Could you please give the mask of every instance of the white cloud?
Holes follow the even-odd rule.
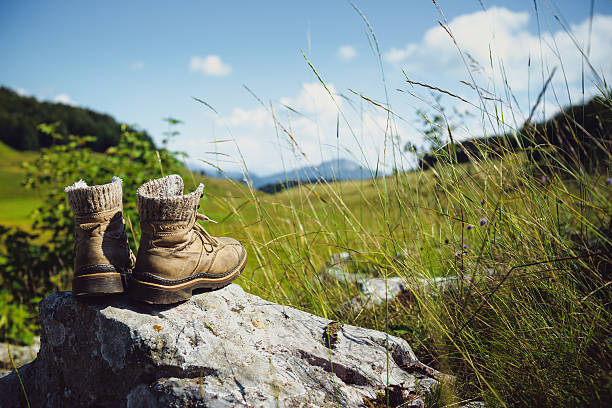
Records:
[[[385,54],[385,59],[390,62],[397,63],[401,62],[406,59],[412,54],[413,50],[417,46],[414,44],[409,44],[405,49],[401,49],[393,48]]]
[[[350,61],[354,59],[357,55],[357,52],[355,48],[351,46],[345,45],[346,46],[341,46],[338,51],[338,55],[342,60],[346,61]]]
[[[215,117],[213,136],[206,139],[198,138],[177,140],[177,149],[190,152],[191,160],[203,159],[212,163],[219,161],[223,169],[235,171],[240,168],[243,156],[249,171],[262,175],[283,171],[283,164],[286,169],[307,165],[316,165],[323,161],[333,160],[340,156],[374,168],[378,160],[382,162],[385,134],[387,127],[387,114],[378,108],[364,107],[363,117],[358,115],[342,97],[337,96],[337,91],[332,83],[326,84],[335,101],[319,82],[302,84],[294,95],[282,97],[273,103],[274,115],[280,124],[276,127],[271,110],[267,107],[257,106],[252,108],[236,107],[228,113]],[[193,130],[185,133],[201,134],[201,128],[207,126],[203,123],[199,125],[193,124]],[[394,125],[393,135],[398,132],[407,137],[406,129]],[[352,133],[345,122],[342,113],[352,126]],[[209,144],[214,139],[225,142]],[[204,153],[213,151],[217,153]]]
[[[558,71],[555,80],[557,84],[571,83],[580,79],[583,71],[582,56],[571,37],[561,27],[555,32],[543,32],[540,39],[537,34],[530,32],[528,26],[531,17],[528,12],[516,12],[500,7],[493,7],[488,10],[458,16],[449,22],[450,29],[465,56],[471,71],[481,82],[480,87],[492,87],[501,83],[503,71],[513,91],[526,91],[529,82],[528,77],[541,79],[541,70],[548,73],[554,66],[561,67],[562,60],[565,77]],[[426,31],[420,42],[407,44],[404,48],[392,48],[384,54],[387,61],[401,64],[409,75],[423,76],[432,75],[432,80],[444,76],[450,76],[454,79],[466,79],[467,71],[457,49],[449,35],[441,26],[437,25]],[[589,60],[599,73],[603,72],[610,73],[612,66],[609,52],[612,42],[612,16],[596,15],[593,19],[593,27]],[[588,33],[588,19],[578,24],[571,25],[570,30],[579,45],[586,48]],[[585,73],[586,79],[594,79],[594,75],[587,67]]]
[[[534,120],[549,118],[563,107],[583,100],[582,79],[584,75],[584,98],[588,99],[597,93],[603,77],[608,81],[612,70],[610,47],[612,43],[612,15],[597,15],[593,17],[589,60],[596,73],[584,61],[580,48],[586,53],[586,45],[589,38],[589,19],[568,26],[569,33],[555,21],[543,26],[552,28],[539,34],[532,30],[534,15],[527,12],[519,12],[500,7],[493,7],[487,10],[457,16],[449,22],[449,27],[464,57],[463,61],[453,40],[439,24],[426,30],[420,40],[401,47],[390,48],[384,55],[385,60],[398,68],[402,68],[410,79],[438,87],[459,95],[478,107],[474,107],[444,95],[442,103],[450,113],[453,108],[470,111],[473,116],[457,119],[455,136],[459,138],[481,136],[485,133],[499,133],[520,127],[528,116],[546,80],[555,67],[556,72],[541,103],[535,111]],[[422,108],[431,91],[417,86],[410,87],[404,84],[400,87],[418,95],[415,105]],[[475,91],[459,81],[475,82],[486,98],[480,99]],[[503,101],[504,125],[499,125],[496,120],[499,109],[499,101]]]
[[[30,96],[30,94],[27,90],[23,88],[18,87],[13,90],[19,95],[22,96]]]
[[[246,110],[241,108],[234,108],[231,115],[225,118],[225,124],[232,128],[248,128],[261,129],[267,126],[273,126],[273,121],[272,117],[268,111],[262,107],[250,110]],[[222,124],[219,121],[218,124]]]
[[[60,93],[52,100],[55,102],[65,104],[65,105],[76,106],[77,104],[68,94],[64,93]]]
[[[205,57],[194,56],[190,58],[189,69],[192,72],[199,72],[205,75],[214,76],[225,76],[229,75],[232,71],[232,67],[224,63],[219,56],[215,55],[209,55]]]
[[[326,90],[318,83],[304,83],[296,96],[280,98],[274,107],[276,117],[280,125],[276,128],[272,113],[264,107],[257,107],[252,109],[234,108],[230,115],[222,116],[215,121],[219,128],[229,128],[236,141],[236,145],[245,156],[250,170],[260,174],[270,173],[279,171],[280,160],[279,155],[283,154],[288,162],[303,159],[302,152],[306,155],[310,164],[318,164],[321,160],[321,150],[330,151],[328,145],[335,142],[335,128],[338,109]],[[236,157],[235,152],[231,153],[230,145],[224,145],[225,153]],[[327,84],[333,95],[336,91],[333,84]],[[282,130],[281,126],[291,134],[291,138]],[[339,99],[339,106],[343,105]]]
[[[144,61],[138,60],[137,61],[133,61],[129,66],[129,69],[133,71],[138,71],[144,69],[145,63],[144,65]]]
[[[288,169],[341,157],[349,158],[372,168],[386,159],[387,166],[380,165],[381,171],[388,171],[395,159],[389,156],[397,153],[387,145],[384,159],[385,139],[389,144],[390,135],[399,135],[399,149],[408,141],[422,146],[422,136],[410,126],[420,128],[423,124],[411,121],[414,114],[412,107],[422,108],[430,91],[415,87],[409,90],[418,93],[416,103],[408,103],[410,112],[398,112],[406,121],[390,122],[384,111],[364,102],[363,116],[353,110],[351,104],[337,95],[334,100],[320,83],[303,83],[295,93],[279,98],[273,105],[275,118],[291,136],[275,123],[269,107],[257,106],[252,108],[238,107],[214,119],[214,139],[233,141],[211,144],[201,139],[184,140],[184,150],[189,151],[193,159],[203,158],[211,162],[218,160],[226,170],[235,170],[241,167],[243,157],[249,170],[261,175],[280,171],[282,163]],[[534,17],[526,12],[516,12],[503,8],[492,9],[459,16],[450,22],[450,27],[467,59],[470,71],[479,86],[492,92],[491,97],[504,99],[503,112],[506,123],[515,119],[520,127],[542,87],[542,70],[545,77],[554,66],[558,67],[555,79],[537,114],[546,108],[546,116],[554,114],[565,101],[557,102],[553,98],[571,94],[575,104],[581,91],[582,58],[571,37],[562,28],[542,32],[541,39],[530,29]],[[445,95],[441,103],[445,108],[457,139],[480,136],[484,133],[506,131],[502,125],[496,128],[495,117],[499,104],[484,107],[490,113],[484,113],[475,92],[458,81],[472,81],[449,34],[437,25],[425,31],[420,41],[389,49],[385,56],[387,62],[401,66],[410,78],[452,91],[473,102],[478,107],[471,110],[472,116],[459,116],[452,113],[455,107],[464,112],[469,106]],[[612,16],[596,15],[593,20],[590,61],[598,71],[608,76],[612,69],[612,61],[609,57],[609,46],[612,42]],[[577,43],[584,45],[588,36],[588,19],[568,27]],[[205,58],[193,57],[190,70],[204,73]],[[592,95],[597,88],[589,80],[590,72],[586,71],[586,96]],[[506,92],[504,77],[519,103],[520,109]],[[395,79],[404,82],[400,87],[407,89],[401,72]],[[403,104],[395,103],[394,110],[407,106],[403,98]],[[328,87],[332,95],[336,95],[336,88],[330,83]],[[400,158],[404,167],[411,164],[408,159]],[[209,156],[204,152],[212,150],[221,154]],[[339,139],[335,136],[339,119]],[[224,66],[219,58],[214,65]],[[338,58],[342,58],[342,51],[338,49]]]

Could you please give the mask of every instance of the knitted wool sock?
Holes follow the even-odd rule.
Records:
[[[82,179],[72,185],[65,188],[70,207],[75,215],[84,215],[111,210],[122,207],[122,180],[117,177],[113,177],[111,183],[101,185],[89,186]]]
[[[204,185],[200,183],[195,191],[187,195],[183,195],[184,184],[180,175],[170,175],[165,177],[147,182],[137,189],[138,209],[141,221],[186,221],[192,218],[196,209],[203,192]]]

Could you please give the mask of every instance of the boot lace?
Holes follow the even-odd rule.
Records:
[[[197,222],[198,220],[211,222],[216,223],[216,221],[199,212],[196,212],[196,221],[194,224],[194,229],[199,232],[202,237],[205,238],[212,247],[217,247],[220,243],[212,236],[211,236],[203,226]]]

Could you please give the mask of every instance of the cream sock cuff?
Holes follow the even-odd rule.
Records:
[[[147,182],[137,189],[138,210],[141,222],[146,221],[185,221],[192,218],[199,202],[202,196],[204,185],[200,183],[195,191],[189,194],[183,195],[184,184],[180,175],[170,175],[165,177]]]
[[[65,188],[70,207],[75,215],[82,215],[106,211],[122,207],[122,180],[117,177],[113,177],[111,183],[101,185],[89,186],[82,179],[72,185]]]

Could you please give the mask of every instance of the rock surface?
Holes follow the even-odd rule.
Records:
[[[162,407],[231,407],[238,406],[261,407],[323,407],[336,406],[351,407],[370,406],[365,400],[377,401],[386,388],[401,391],[404,407],[423,406],[422,395],[440,381],[452,381],[448,377],[420,363],[410,347],[404,340],[376,331],[337,323],[288,307],[272,303],[244,292],[238,285],[233,284],[220,290],[196,295],[187,302],[170,307],[136,304],[125,297],[103,298],[96,303],[76,301],[69,292],[51,294],[40,303],[41,348],[36,360],[19,369],[31,406]],[[2,406],[24,406],[25,402],[17,374],[13,373],[0,379],[0,393],[3,397]]]

